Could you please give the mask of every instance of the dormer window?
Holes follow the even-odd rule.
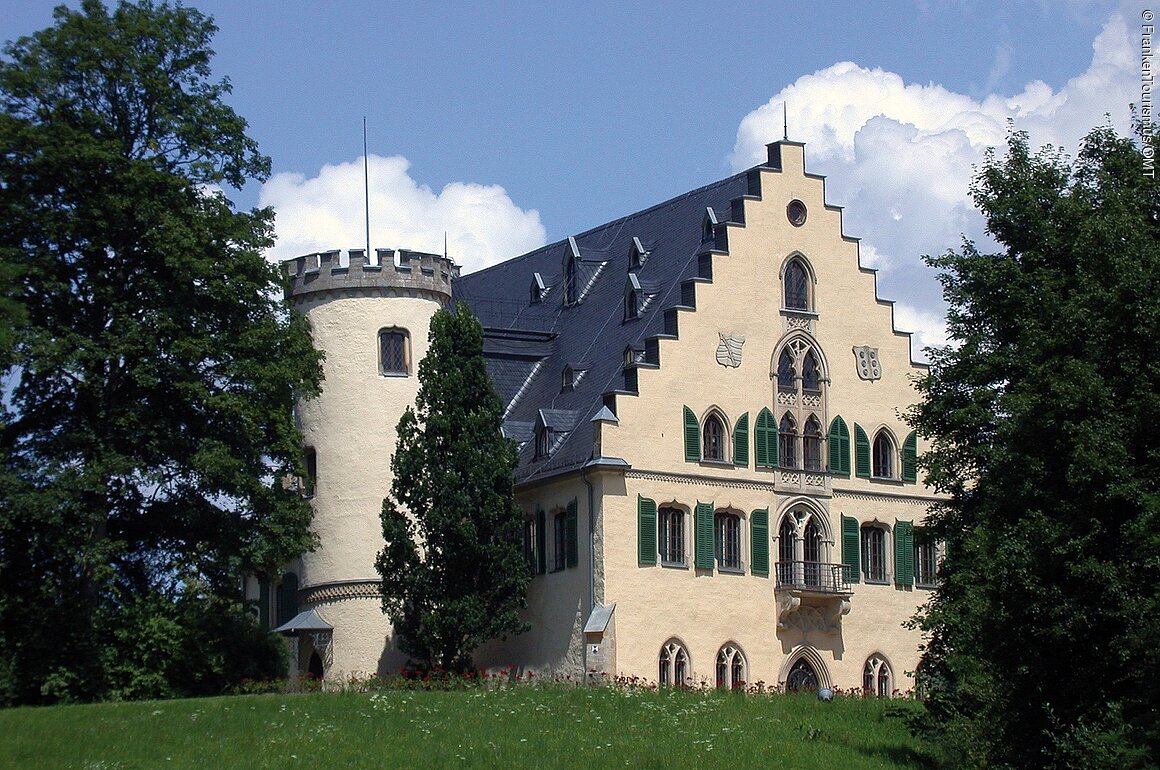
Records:
[[[537,431],[535,435],[535,458],[537,459],[549,456],[551,445],[551,430],[546,426],[541,426]]]
[[[578,270],[578,265],[580,261],[580,252],[574,237],[569,236],[565,256],[564,272],[565,292],[564,301],[566,305],[576,304],[579,300],[580,292]]]
[[[537,272],[533,274],[533,279],[530,288],[530,304],[539,304],[547,293],[548,287],[540,273]]]
[[[639,362],[640,352],[635,349],[630,345],[624,350],[624,367],[630,367]]]
[[[639,317],[641,306],[642,287],[635,273],[629,273],[625,288],[624,303],[624,321],[634,320]]]
[[[574,389],[575,381],[574,371],[571,365],[565,365],[562,371],[561,378],[561,391],[571,391]]]
[[[712,207],[707,207],[702,224],[702,243],[710,242],[714,240],[714,228],[719,223]]]
[[[647,260],[650,252],[646,250],[638,237],[633,237],[629,261],[630,268],[637,268],[643,266]]]

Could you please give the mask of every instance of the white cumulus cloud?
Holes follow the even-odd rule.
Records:
[[[1093,42],[1090,66],[1056,91],[1041,81],[1028,82],[1019,93],[1009,96],[991,94],[979,100],[935,84],[907,84],[897,73],[841,62],[798,79],[740,121],[730,162],[736,171],[765,161],[765,145],[783,135],[783,103],[786,107],[791,139],[805,142],[808,169],[826,175],[829,202],[845,207],[844,224],[847,234],[860,238],[863,265],[878,268],[883,297],[900,301],[896,313],[898,329],[917,332],[914,355],[924,346],[945,342],[944,311],[935,274],[921,263],[921,256],[958,248],[965,236],[991,249],[967,188],[988,147],[1003,148],[1010,120],[1015,129],[1028,131],[1033,146],[1048,144],[1065,147],[1073,156],[1082,137],[1093,127],[1111,122],[1122,135],[1130,132],[1128,104],[1140,100],[1134,49],[1124,16],[1115,14]]]
[[[371,248],[400,248],[443,254],[445,233],[448,252],[466,274],[543,245],[547,236],[537,211],[518,208],[501,186],[452,181],[437,193],[409,176],[409,162],[402,156],[382,157],[371,154],[368,159],[369,199],[371,218]],[[364,248],[366,241],[363,159],[353,161],[323,167],[316,176],[308,178],[301,173],[278,173],[265,183],[259,195],[259,205],[275,208],[277,244],[266,256],[275,261],[336,248]]]

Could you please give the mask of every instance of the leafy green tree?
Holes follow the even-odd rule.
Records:
[[[245,134],[246,122],[222,101],[230,85],[210,76],[212,21],[193,9],[145,0],[108,9],[98,0],[83,0],[79,9],[57,8],[53,27],[6,45],[0,71],[0,255],[19,275],[24,321],[16,325],[14,365],[6,371],[12,407],[0,444],[0,704],[214,692],[237,670],[226,660],[259,659],[266,640],[249,633],[239,589],[242,573],[272,574],[280,563],[313,546],[308,505],[278,481],[298,470],[301,438],[291,413],[295,397],[316,394],[322,372],[305,323],[276,299],[282,279],[260,252],[272,243],[272,211],[237,212],[220,188],[267,177],[270,163]]]
[[[1081,768],[1152,766],[1160,754],[1160,493],[1160,354],[1160,189],[1146,162],[1160,147],[1156,131],[1140,127],[1137,141],[1103,127],[1088,133],[1075,160],[1053,148],[1032,152],[1024,133],[1012,133],[1004,159],[989,155],[971,190],[1002,253],[980,254],[971,243],[927,262],[941,270],[952,346],[932,351],[930,372],[918,383],[923,399],[910,418],[933,445],[923,460],[932,484],[950,499],[933,513],[932,526],[947,546],[938,591],[918,619],[929,638],[918,673],[928,701],[924,723],[954,765],[994,767]]]
[[[420,385],[414,409],[407,407],[398,425],[398,445],[392,460],[393,480],[391,494],[384,502],[381,516],[385,546],[375,562],[382,579],[383,610],[393,622],[399,647],[426,667],[457,671],[470,670],[473,650],[486,640],[527,630],[518,613],[526,604],[526,587],[531,575],[521,550],[522,512],[514,502],[513,479],[516,457],[512,442],[501,434],[502,405],[485,368],[482,326],[465,304],[459,302],[453,311],[442,308],[433,315],[429,332],[430,349],[417,368]]]

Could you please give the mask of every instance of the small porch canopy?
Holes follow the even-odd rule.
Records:
[[[323,619],[316,610],[311,609],[300,613],[286,623],[274,629],[273,632],[294,636],[304,633],[321,633],[333,631],[333,626]]]

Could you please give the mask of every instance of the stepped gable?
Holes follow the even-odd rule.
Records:
[[[711,279],[713,258],[726,258],[726,222],[740,219],[740,199],[758,192],[757,171],[752,169],[459,279],[453,285],[455,298],[466,301],[486,328],[488,366],[505,405],[505,420],[512,423],[509,435],[522,437],[517,481],[524,482],[576,469],[592,458],[592,419],[605,405],[615,411],[616,399],[636,394],[636,366],[656,366],[656,338],[677,333],[675,307],[695,304],[695,281]],[[542,409],[574,414],[572,429],[552,436],[550,456],[535,458],[535,441],[527,436],[527,425],[534,424]],[[582,362],[585,368],[570,390],[563,385],[563,368]],[[639,291],[639,318],[626,320],[626,291]],[[568,303],[566,259],[576,259],[574,302]],[[625,352],[630,346],[646,359],[626,367]],[[718,224],[714,227],[706,209],[712,209]],[[524,336],[523,348],[512,342]]]

